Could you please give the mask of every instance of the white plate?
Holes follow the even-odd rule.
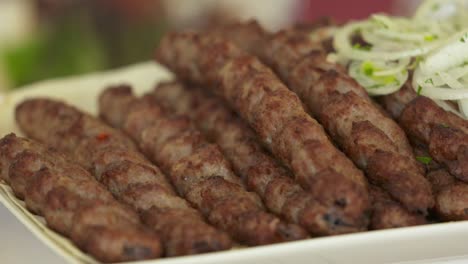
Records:
[[[142,263],[177,264],[216,264],[223,263],[264,264],[309,263],[319,264],[326,263],[391,263],[398,262],[425,263],[429,260],[460,257],[468,255],[468,222],[459,222],[428,225],[424,226],[380,231],[376,231],[330,237],[309,239],[302,241],[250,248],[185,257],[147,261]],[[65,79],[47,81],[35,84],[7,95],[4,101],[0,103],[0,137],[12,132],[21,134],[14,122],[14,109],[16,104],[25,98],[36,96],[45,96],[62,99],[90,113],[96,113],[96,97],[106,85],[124,82],[134,85],[137,93],[141,93],[152,88],[157,81],[171,78],[170,74],[163,68],[153,63],[144,63],[119,70]],[[68,240],[48,229],[41,218],[30,214],[24,207],[24,204],[13,196],[9,187],[0,183],[0,201],[36,236],[59,255],[65,258],[68,262],[81,263],[94,262],[91,258],[77,250]]]

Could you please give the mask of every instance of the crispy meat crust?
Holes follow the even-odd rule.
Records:
[[[10,185],[19,198],[24,199],[28,208],[32,211],[45,217],[48,226],[54,230],[68,237],[83,250],[102,262],[113,262],[130,261],[156,258],[160,256],[162,252],[161,244],[158,236],[143,227],[135,211],[117,202],[108,191],[93,178],[87,171],[72,163],[64,156],[38,143],[9,134],[0,140],[1,166],[3,173],[8,167],[9,181]]]
[[[354,227],[350,226],[335,212],[331,212],[310,193],[306,192],[290,178],[291,174],[277,163],[258,143],[254,132],[234,113],[226,107],[220,99],[210,95],[197,88],[188,88],[179,82],[168,82],[159,84],[151,94],[159,104],[174,111],[178,114],[188,115],[207,138],[218,144],[226,157],[232,164],[236,173],[241,176],[249,189],[256,192],[263,200],[265,205],[273,212],[282,216],[289,221],[299,224],[305,228],[313,235],[328,235],[356,231]],[[303,201],[298,202],[298,198]]]
[[[60,102],[47,99],[31,99],[23,102],[17,107],[16,116],[21,129],[29,136],[69,154],[78,163],[94,173],[95,178],[105,185],[114,196],[146,215],[145,221],[161,236],[166,256],[173,256],[193,254],[227,249],[231,247],[231,241],[225,233],[219,231],[207,224],[185,200],[177,196],[162,172],[137,151],[137,148],[127,136],[73,107]],[[180,219],[174,214],[170,217],[164,215],[168,209],[179,210],[191,220],[191,225],[186,225],[186,219]],[[177,236],[174,229],[191,234],[184,237]],[[114,233],[102,233],[107,236],[113,237]],[[168,221],[168,223],[159,223],[159,221]],[[205,247],[198,247],[202,243]],[[105,245],[95,244],[100,247]],[[152,214],[146,214],[151,210]]]
[[[263,144],[288,167],[293,171],[298,182],[308,191],[328,181],[327,193],[323,192],[316,196],[329,210],[339,212],[341,219],[358,229],[362,228],[366,223],[366,213],[369,207],[367,184],[363,175],[344,154],[338,151],[329,140],[322,127],[305,112],[298,97],[293,93],[265,66],[254,57],[243,52],[232,43],[224,39],[205,34],[187,33],[172,33],[164,37],[157,51],[157,60],[178,74],[180,78],[193,82],[205,85],[226,100],[247,123],[255,130]],[[340,183],[338,192],[337,186],[328,179],[330,175]]]
[[[199,209],[211,223],[226,231],[239,241],[249,245],[256,245],[301,239],[307,236],[303,229],[293,224],[287,224],[264,210],[261,202],[257,195],[246,191],[241,181],[232,171],[229,162],[225,159],[218,146],[207,142],[193,126],[187,116],[173,115],[169,114],[157,104],[151,96],[146,96],[140,99],[132,94],[131,87],[122,87],[107,88],[100,96],[99,104],[101,117],[117,127],[121,127],[138,142],[148,155],[167,172],[178,192]],[[120,123],[110,121],[120,119]],[[133,103],[127,104],[131,99]]]

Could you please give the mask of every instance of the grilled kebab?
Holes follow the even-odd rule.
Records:
[[[452,113],[445,111],[429,98],[417,95],[409,82],[397,92],[378,99],[384,107],[401,125],[408,134],[415,148],[416,155],[426,163],[427,177],[432,185],[435,196],[435,210],[439,217],[445,220],[468,220],[468,215],[465,210],[468,206],[468,184],[462,181],[462,176],[467,170],[466,154],[468,143],[468,122]]]
[[[233,25],[216,33],[232,39],[246,51],[254,53],[275,70],[281,78],[303,101],[312,115],[317,118],[334,140],[355,163],[358,167],[364,170],[371,181],[386,191],[410,211],[425,214],[428,208],[432,207],[434,202],[429,182],[425,179],[422,169],[415,159],[410,145],[402,129],[390,118],[371,100],[366,91],[346,74],[342,67],[327,62],[322,47],[312,40],[309,33],[300,30],[288,29],[272,34],[266,33],[255,21],[250,23]]]
[[[161,171],[138,152],[137,148],[129,138],[122,133],[106,125],[101,121],[67,104],[49,99],[27,99],[17,107],[16,116],[20,128],[29,136],[70,155],[77,162],[93,173],[96,179],[105,185],[110,192],[120,200],[128,204],[140,212],[143,220],[148,225],[161,236],[166,256],[173,256],[193,254],[221,250],[231,248],[231,239],[224,233],[207,224],[200,213],[190,206],[188,202],[176,195],[171,185]]]
[[[207,137],[220,146],[225,155],[231,162],[237,173],[242,176],[248,187],[258,193],[270,210],[281,215],[290,221],[300,224],[312,233],[317,235],[328,234],[332,231],[337,233],[349,231],[346,226],[333,225],[327,226],[324,219],[330,222],[339,221],[326,216],[326,211],[322,205],[317,202],[311,194],[306,192],[290,179],[290,172],[281,167],[259,144],[254,132],[218,98],[196,87],[184,86],[180,81],[160,83],[151,94],[161,104],[181,114],[185,114],[191,117],[199,129],[204,132]],[[373,200],[373,211],[370,223],[370,229],[378,229],[417,225],[425,223],[424,217],[407,211],[389,197],[379,188],[371,186],[371,196]],[[316,217],[318,213],[323,213],[323,217]],[[327,191],[319,189],[315,192]]]
[[[224,157],[217,145],[208,143],[185,115],[173,115],[154,101],[151,96],[145,96],[141,98],[134,96],[130,86],[120,86],[106,89],[99,98],[99,107],[101,117],[113,126],[121,128],[137,142],[145,153],[169,175],[178,192],[199,209],[211,223],[226,231],[240,242],[249,245],[259,245],[301,239],[307,236],[306,232],[297,225],[286,223],[275,216],[265,211],[259,197],[254,193],[246,191],[239,177],[234,174],[229,163]]]
[[[55,151],[39,143],[10,134],[0,140],[0,178],[9,183],[15,193],[20,199],[24,199],[28,209],[37,214],[44,216],[49,227],[54,230],[68,237],[79,247],[99,260],[105,262],[117,262],[147,259],[160,257],[162,251],[161,244],[158,236],[143,226],[136,212],[115,200],[110,193],[85,170],[69,161],[69,159]]]
[[[206,34],[187,32],[183,33],[170,33],[163,38],[157,51],[157,60],[175,72],[183,80],[203,85],[226,100],[239,115],[255,130],[263,144],[294,173],[296,180],[320,202],[326,206],[332,219],[340,219],[334,224],[361,229],[367,225],[369,205],[367,182],[361,171],[341,152],[332,144],[320,125],[306,113],[298,97],[285,86],[268,67],[264,65],[256,58],[244,52],[227,40]],[[328,190],[318,192],[312,190]]]

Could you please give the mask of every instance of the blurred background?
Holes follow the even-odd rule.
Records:
[[[40,80],[108,69],[151,59],[153,51],[163,33],[171,29],[201,28],[211,25],[256,18],[268,29],[274,30],[296,22],[309,22],[328,15],[338,22],[367,17],[372,12],[383,12],[400,15],[410,14],[420,0],[357,0],[351,1],[333,0],[158,0],[0,0],[0,92]]]

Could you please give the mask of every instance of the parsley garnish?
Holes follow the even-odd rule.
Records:
[[[428,35],[424,37],[424,40],[428,42],[434,41],[434,40],[438,39],[438,36],[436,35]]]
[[[371,50],[371,46],[368,45],[364,46],[363,46],[359,43],[357,43],[353,45],[353,49],[356,49],[365,51],[369,51]]]
[[[426,80],[425,83],[434,85],[433,79],[431,78],[430,78]]]
[[[378,19],[378,18],[374,16],[370,19],[374,22],[384,28],[387,29],[389,28],[388,25]]]
[[[421,56],[417,56],[419,57],[416,57],[408,67],[410,69],[415,69],[417,66],[423,59]]]
[[[417,94],[420,95],[422,90],[422,86],[420,85],[419,85],[417,90]]]
[[[466,43],[468,40],[468,33],[465,33],[460,39],[460,40],[462,43]]]
[[[374,71],[374,66],[371,62],[367,61],[365,61],[362,65],[362,70],[365,75],[371,77],[373,75]]]
[[[432,158],[428,156],[416,156],[416,160],[426,165],[428,165],[432,160]]]

